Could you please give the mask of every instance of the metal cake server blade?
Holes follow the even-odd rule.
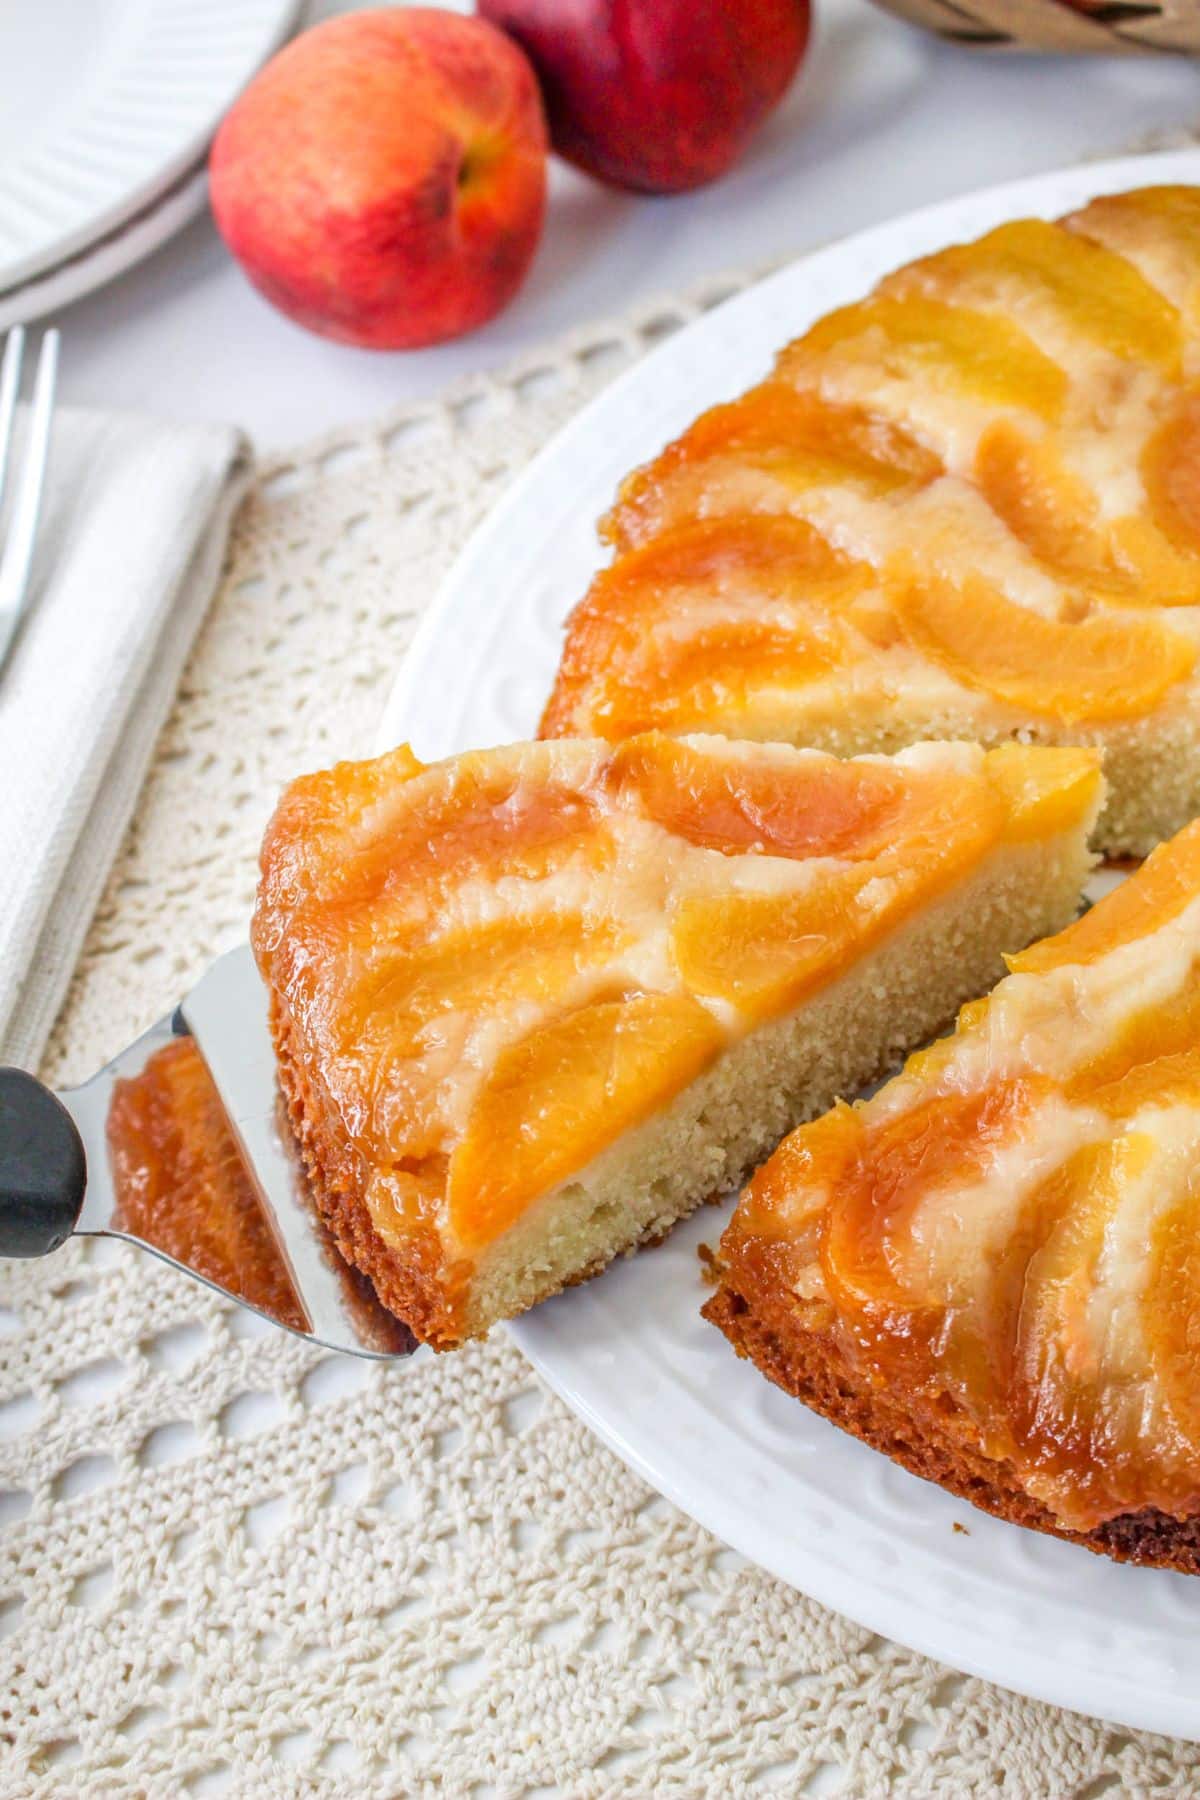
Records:
[[[84,1084],[56,1096],[22,1071],[0,1068],[0,1255],[35,1256],[56,1248],[70,1235],[113,1237],[139,1245],[282,1327],[331,1349],[373,1357],[409,1356],[419,1347],[406,1326],[381,1306],[363,1277],[342,1259],[308,1195],[306,1179],[282,1113],[264,990],[248,944],[221,956],[179,1005]],[[193,1038],[209,1074],[247,1179],[247,1202],[256,1208],[269,1231],[257,1230],[258,1268],[233,1271],[229,1281],[187,1259],[196,1247],[156,1232],[157,1241],[129,1227],[117,1188],[110,1137],[114,1100],[123,1085],[144,1077],[153,1059],[184,1035]],[[276,1259],[271,1267],[261,1267],[263,1254]]]

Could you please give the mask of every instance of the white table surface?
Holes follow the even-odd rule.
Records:
[[[1120,151],[1149,136],[1200,124],[1200,64],[1166,58],[1046,58],[986,55],[939,44],[859,0],[818,0],[813,46],[793,90],[730,177],[692,195],[653,200],[613,191],[555,164],[544,240],[526,285],[500,319],[457,343],[414,353],[363,352],[327,343],[281,317],[249,287],[205,217],[112,286],[64,311],[63,397],[76,403],[141,408],[180,417],[239,421],[262,448],[280,447],[434,392],[456,378],[505,362],[580,323],[620,312],[639,297],[681,289],[707,274],[766,263],[934,199],[1089,156]],[[349,10],[337,0],[325,0],[316,11]]]

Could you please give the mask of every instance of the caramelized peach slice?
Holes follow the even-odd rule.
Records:
[[[361,834],[364,816],[402,790],[404,784],[422,772],[424,766],[405,744],[378,758],[359,762],[341,762],[330,768],[292,781],[268,825],[261,852],[261,865],[268,873],[271,894],[277,905],[299,888],[312,890],[322,898],[346,879],[338,858],[343,846],[348,856]]]
[[[1063,222],[1068,228],[1127,258],[1146,273],[1151,282],[1181,309],[1192,313],[1200,267],[1200,195],[1195,187],[1160,185],[1126,193],[1100,196]]]
[[[788,626],[744,619],[703,628],[690,637],[650,637],[645,644],[640,662],[626,667],[620,681],[610,680],[605,698],[594,705],[590,727],[614,739],[658,729],[681,731],[699,728],[717,729],[738,722],[755,692],[763,690],[800,692],[830,674],[841,659],[832,631],[799,622]]]
[[[733,1224],[739,1234],[792,1238],[807,1217],[823,1218],[827,1194],[840,1179],[848,1164],[861,1150],[864,1134],[859,1112],[839,1100],[829,1112],[791,1132],[752,1178],[742,1196]]]
[[[1178,547],[1151,516],[1140,512],[1113,520],[1108,530],[1112,562],[1121,571],[1111,584],[1113,599],[1125,604],[1167,607],[1192,606],[1200,603],[1200,555]],[[1095,586],[1102,589],[1103,583],[1098,576]]]
[[[1122,1452],[1097,1415],[1094,1334],[1087,1315],[1106,1234],[1131,1183],[1143,1177],[1157,1152],[1153,1137],[1132,1132],[1116,1139],[1082,1147],[1050,1178],[1038,1200],[1054,1223],[1042,1247],[1029,1260],[1016,1327],[1009,1408],[1013,1438],[1040,1470],[1072,1473],[1072,1506],[1080,1510],[1098,1502],[1103,1510],[1107,1486]]]
[[[1200,1045],[1194,1044],[1186,1048],[1164,1053],[1132,1066],[1120,1077],[1094,1087],[1087,1097],[1091,1104],[1118,1118],[1132,1118],[1142,1110],[1182,1101],[1194,1105],[1200,1101]]]
[[[625,480],[614,508],[601,525],[601,534],[622,549],[638,544],[694,509],[697,475],[704,479],[704,503],[708,512],[721,503],[721,478],[713,463],[727,458],[738,474],[752,468],[770,475],[790,493],[816,487],[843,485],[872,497],[925,485],[942,472],[941,460],[900,425],[855,405],[840,405],[782,380],[769,380],[735,400],[707,411],[654,461]]]
[[[656,736],[618,748],[613,757],[611,778],[619,788],[633,788],[646,815],[692,844],[734,855],[753,850],[784,857],[834,856],[846,859],[871,858],[903,836],[910,820],[923,816],[939,795],[952,792],[958,781],[911,776],[883,763],[837,761],[831,757],[792,755],[773,760],[732,755],[720,747]]]
[[[1134,718],[1156,705],[1192,668],[1196,653],[1186,639],[1153,621],[1095,614],[1071,624],[1049,619],[1007,599],[987,581],[974,577],[960,586],[933,572],[920,576],[898,573],[894,598],[908,640],[965,685],[984,691],[1025,710],[1071,723]]]
[[[747,1018],[760,1019],[781,1013],[835,978],[910,901],[917,878],[899,873],[882,879],[867,865],[837,872],[797,892],[693,896],[679,903],[672,922],[672,948],[679,973],[691,991],[730,1002]],[[874,886],[870,899],[862,897],[867,884]]]
[[[1013,1140],[1048,1089],[1048,1082],[1030,1077],[997,1082],[983,1090],[937,1094],[870,1132],[831,1190],[822,1264],[830,1290],[850,1305],[925,1306],[938,1302],[937,1294],[913,1292],[903,1273],[912,1225],[933,1192],[964,1187],[981,1179],[999,1149]]]
[[[1029,439],[1010,421],[999,421],[984,434],[977,449],[975,476],[981,491],[995,512],[1044,567],[1064,581],[1129,604],[1194,605],[1200,598],[1200,556],[1186,554],[1153,518],[1136,514],[1102,523],[1093,490],[1067,469],[1053,439]],[[1143,461],[1151,482],[1156,478],[1159,457],[1154,440]]]
[[[1156,231],[1169,226],[1180,242],[1191,248],[1200,266],[1200,189],[1192,185],[1154,184],[1119,193],[1097,196],[1063,222],[1071,229],[1089,235],[1092,227],[1106,221],[1125,220],[1138,226],[1148,224]]]
[[[987,302],[1010,307],[1022,292],[1046,300],[1073,330],[1115,356],[1146,363],[1177,379],[1183,341],[1178,311],[1126,259],[1061,226],[1031,218],[1001,226],[972,243],[951,247],[898,272],[880,285],[883,292],[905,296],[921,292],[969,305]]]
[[[391,945],[347,987],[339,1006],[339,1028],[346,1042],[361,1052],[417,1054],[430,1026],[451,1012],[469,1014],[523,1000],[546,1002],[563,993],[575,974],[608,961],[630,940],[630,930],[611,917],[542,910],[523,918],[519,914],[443,933],[431,942],[425,939]]]
[[[1200,553],[1200,392],[1192,390],[1184,394],[1146,444],[1141,461],[1141,472],[1153,518],[1173,545],[1183,552]]]
[[[1200,1352],[1200,1194],[1193,1180],[1177,1201],[1160,1215],[1153,1228],[1150,1247],[1151,1265],[1141,1310],[1143,1329],[1172,1413],[1194,1451],[1200,1448],[1200,1399],[1196,1378],[1197,1356]]]
[[[446,933],[433,942],[419,940],[386,945],[360,972],[352,962],[330,1035],[327,1080],[335,1098],[340,1094],[343,1068],[353,1072],[349,1090],[359,1092],[351,1125],[356,1140],[379,1165],[424,1163],[445,1148],[439,1086],[447,1064],[466,1055],[472,1021],[525,1004],[543,1007],[570,1004],[572,985],[583,972],[605,965],[629,941],[630,933],[612,918],[543,912],[526,918],[516,916]]]
[[[1200,895],[1200,821],[1195,821],[1167,842],[1157,847],[1135,875],[1122,883],[1065,930],[1005,959],[1010,970],[1021,973],[1039,973],[1070,964],[1089,964],[1117,949],[1166,925]]]
[[[839,404],[814,391],[798,389],[788,382],[772,379],[731,402],[710,410],[679,440],[665,451],[658,464],[664,474],[673,466],[704,459],[727,450],[743,457],[778,457],[782,468],[805,484],[847,482],[875,495],[926,484],[941,472],[941,458],[895,422],[857,405]]]
[[[272,979],[295,1009],[316,1006],[319,985],[332,1002],[327,973],[342,962],[372,967],[381,948],[427,936],[450,890],[477,875],[538,881],[577,858],[599,871],[607,865],[614,848],[595,796],[577,776],[557,781],[545,749],[538,747],[503,763],[487,754],[468,755],[414,777],[391,803],[369,813],[341,859],[331,855],[318,884],[299,884],[303,899],[295,901],[296,883],[287,857],[277,851],[261,894],[257,920],[270,920],[276,942],[266,940],[264,923],[255,925],[255,953],[271,960]],[[279,934],[280,913],[286,915],[286,930]]]
[[[792,517],[744,513],[686,522],[620,557],[596,577],[590,594],[578,611],[594,610],[622,623],[634,637],[644,632],[648,605],[680,596],[683,602],[698,593],[708,597],[748,593],[758,605],[767,599],[814,595],[837,597],[857,593],[872,577],[869,569],[834,546],[812,523]]]
[[[846,761],[815,755],[807,759],[744,759],[700,743],[647,733],[643,741],[618,747],[608,777],[620,789],[632,785],[649,817],[695,845],[733,855],[750,851],[795,858],[826,856],[861,862],[894,848],[912,855],[955,841],[977,853],[1001,831],[1011,842],[1046,835],[1076,820],[1094,804],[1102,781],[1099,750],[1004,744],[987,753],[983,766],[987,790],[973,786],[961,772],[951,778],[918,769],[905,769],[864,758]]]
[[[983,802],[958,833],[948,820],[940,832],[933,826],[934,808],[926,820],[929,830],[897,839],[904,854],[837,870],[803,889],[771,893],[752,892],[684,898],[672,919],[672,950],[682,979],[695,992],[732,1003],[748,1018],[759,1019],[782,1013],[844,972],[849,963],[905,917],[915,905],[949,885],[962,868],[978,858],[997,835],[996,813]]]
[[[361,929],[370,939],[407,921],[425,921],[445,890],[478,871],[538,879],[591,841],[603,850],[601,823],[592,799],[577,780],[556,780],[544,749],[501,763],[484,751],[415,773],[375,803],[360,803],[356,791],[342,831],[346,855],[339,857],[327,843],[303,884],[304,902],[297,919],[295,951],[303,962],[303,919],[311,914],[317,933],[331,925],[331,906],[338,908],[332,927],[339,944]],[[277,813],[263,867],[270,871],[264,898],[286,911],[298,871],[298,859],[309,856],[288,794]],[[358,765],[339,765],[328,777],[332,797],[344,781],[359,782]]]
[[[622,1133],[642,1122],[691,1082],[721,1051],[724,1036],[712,1015],[690,995],[645,993],[622,999],[594,1002],[548,1022],[501,1052],[474,1101],[464,1136],[451,1155],[448,1184],[449,1218],[460,1243],[468,1250],[480,1250],[509,1229],[536,1198],[580,1169]]]
[[[946,1317],[938,1338],[942,1347],[941,1365],[956,1392],[983,1427],[988,1453],[1001,1457],[1013,1454],[1010,1411],[1016,1366],[1017,1340],[1027,1303],[1030,1264],[1042,1254],[1074,1204],[1086,1195],[1096,1167],[1095,1147],[1089,1146],[1071,1155],[1021,1197],[1003,1243],[991,1245],[986,1259],[963,1258],[963,1268],[951,1270]]]
[[[768,851],[789,856],[835,855],[852,863],[800,889],[692,896],[681,901],[672,919],[672,944],[679,971],[692,990],[728,1001],[753,1018],[776,1014],[836,976],[885,930],[900,922],[913,905],[943,890],[998,840],[1005,826],[1000,794],[987,781],[947,780],[907,770],[896,786],[896,772],[867,763],[801,762],[790,795],[784,764],[778,789],[770,769],[756,771],[744,796],[719,790],[726,778],[719,761],[693,746],[666,745],[662,766],[678,779],[644,779],[643,803],[671,829],[709,847],[734,852],[749,848],[750,835]]]
[[[1052,439],[1031,439],[1010,420],[999,420],[981,435],[976,454],[975,478],[986,500],[1014,534],[1047,566],[1073,580],[1089,577],[1110,581],[1119,576],[1096,529],[1097,503],[1091,487],[1066,469]]]
[[[689,646],[709,630],[730,632],[735,656],[728,682],[729,704],[736,707],[743,684],[749,685],[754,664],[753,633],[762,632],[759,644],[788,664],[788,679],[799,684],[832,665],[840,651],[835,615],[873,579],[870,570],[836,550],[815,528],[803,520],[746,514],[684,524],[626,554],[596,577],[588,594],[572,615],[559,675],[540,727],[542,737],[570,735],[577,708],[586,702],[589,730],[615,738],[626,734],[626,718],[634,713],[665,724],[676,701],[676,685],[684,690],[711,681],[715,695],[722,685],[721,671],[701,647],[689,666]],[[812,611],[794,630],[778,619],[780,608],[801,599]]]
[[[986,314],[918,295],[900,297],[879,293],[868,299],[828,314],[780,357],[780,373],[801,372],[813,361],[857,343],[864,357],[875,355],[888,376],[934,379],[992,405],[1023,408],[1046,420],[1059,417],[1068,386],[1065,372],[1016,325],[997,314]]]
[[[1094,749],[1035,747],[1011,741],[988,752],[984,767],[989,781],[1002,798],[1007,819],[1005,835],[1012,842],[1046,836],[1065,828],[1095,805],[1102,785],[1101,753]]]

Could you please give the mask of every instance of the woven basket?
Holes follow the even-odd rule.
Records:
[[[1170,51],[1200,53],[1200,0],[1044,0],[875,0],[887,10],[955,42],[982,47],[1084,52]]]

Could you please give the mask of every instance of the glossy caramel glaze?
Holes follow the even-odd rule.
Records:
[[[1052,739],[1095,738],[1156,716],[1186,720],[1194,702],[1200,607],[1200,188],[1153,188],[1097,201],[1061,223],[1021,220],[897,270],[866,299],[828,315],[782,352],[767,381],[710,412],[625,483],[603,529],[617,553],[573,615],[543,735],[711,730],[853,751],[948,734],[993,740],[1024,727]]]

